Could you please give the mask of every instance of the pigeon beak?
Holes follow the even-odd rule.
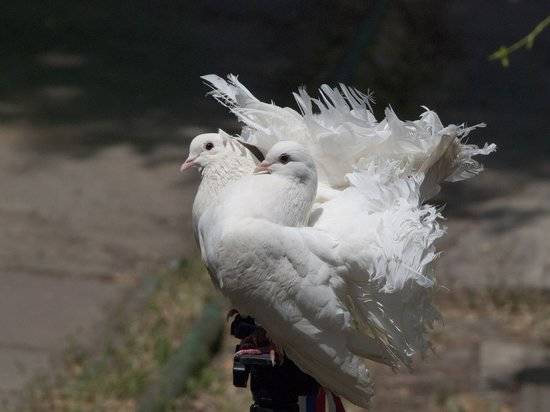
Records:
[[[194,166],[195,166],[194,160],[195,161],[197,157],[192,158],[190,157],[189,156],[181,166],[180,168],[180,172],[183,172]]]
[[[256,167],[253,173],[254,174],[269,174],[271,173],[271,169],[268,168],[272,165],[264,160]]]

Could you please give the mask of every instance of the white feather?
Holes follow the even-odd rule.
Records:
[[[430,181],[425,183],[423,199],[427,200],[439,191],[439,184],[444,181],[452,182],[469,178],[479,173],[483,169],[473,156],[489,154],[497,148],[494,144],[486,145],[481,149],[477,146],[464,144],[463,140],[469,132],[485,125],[481,124],[469,127],[451,125],[444,127],[436,113],[426,108],[417,121],[401,121],[390,107],[385,111],[386,117],[379,123],[373,115],[371,106],[372,96],[343,85],[338,89],[323,85],[320,89],[320,99],[313,98],[303,89],[293,94],[301,112],[288,108],[282,108],[272,103],[261,102],[231,74],[226,81],[215,74],[202,77],[212,88],[211,95],[229,108],[244,125],[241,135],[243,140],[258,147],[265,153],[277,142],[283,140],[292,140],[303,144],[314,157],[318,171],[320,188],[341,190],[349,185],[346,176],[355,166],[368,164],[374,161],[393,160],[400,162],[404,174],[418,171],[429,160],[433,165],[439,161],[437,174],[433,173]],[[441,143],[446,139],[447,143],[443,148]],[[423,173],[429,172],[425,167]]]

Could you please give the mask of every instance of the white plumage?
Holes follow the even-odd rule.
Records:
[[[472,129],[459,126],[443,127],[436,114],[427,110],[416,122],[401,122],[391,109],[386,111],[386,119],[378,123],[372,114],[369,97],[342,85],[340,91],[323,86],[320,100],[311,98],[303,89],[295,96],[302,113],[259,101],[232,76],[228,83],[215,75],[203,77],[213,86],[213,96],[229,107],[245,125],[240,138],[267,153],[265,163],[273,174],[248,176],[256,163],[248,151],[222,132],[197,137],[192,144],[186,165],[194,164],[203,168],[203,179],[195,200],[193,217],[202,256],[215,284],[240,312],[253,315],[295,363],[329,389],[365,408],[372,393],[372,381],[363,357],[394,365],[401,363],[410,366],[412,355],[430,348],[425,332],[439,316],[430,299],[434,282],[432,263],[436,256],[434,241],[444,233],[437,221],[439,214],[435,208],[423,203],[438,191],[440,182],[462,180],[480,172],[482,167],[471,157],[493,151],[494,144],[483,147],[462,144],[461,139]],[[288,155],[293,160],[283,163],[281,155]]]
[[[472,158],[477,155],[486,155],[497,149],[493,143],[482,148],[472,145],[463,144],[462,140],[474,129],[486,126],[482,123],[471,127],[452,125],[444,127],[436,113],[426,108],[417,121],[401,121],[390,107],[385,110],[386,117],[379,123],[373,115],[371,106],[372,96],[341,84],[339,89],[323,85],[320,89],[320,98],[313,98],[303,89],[293,94],[301,113],[287,107],[282,108],[272,103],[261,102],[231,74],[227,81],[215,75],[207,75],[202,77],[211,88],[211,95],[231,110],[244,125],[240,138],[246,142],[256,146],[265,153],[278,141],[291,140],[303,144],[315,159],[319,177],[319,196],[321,200],[335,195],[334,189],[341,189],[349,185],[346,175],[355,167],[374,162],[394,160],[399,163],[404,173],[419,171],[425,172],[439,159],[442,164],[431,173],[435,175],[423,190],[423,198],[427,200],[439,191],[439,183],[446,181],[452,182],[466,179],[482,171],[482,166]]]
[[[181,165],[181,172],[191,167],[198,167],[201,171],[203,182],[200,186],[194,200],[192,215],[193,225],[196,235],[196,230],[199,218],[207,207],[213,203],[221,191],[228,185],[243,176],[251,173],[256,165],[257,161],[243,145],[221,130],[216,133],[205,133],[194,138],[190,145],[188,159]]]

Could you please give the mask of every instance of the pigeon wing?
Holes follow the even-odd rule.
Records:
[[[214,282],[222,292],[241,313],[249,314],[266,329],[272,340],[283,348],[286,353],[302,370],[311,375],[323,386],[365,408],[373,392],[371,377],[362,357],[350,350],[351,345],[360,340],[362,353],[383,358],[385,349],[368,336],[360,337],[353,328],[351,315],[342,299],[346,287],[338,271],[345,269],[336,265],[339,261],[337,256],[338,244],[329,236],[311,228],[297,228],[281,226],[264,220],[248,218],[235,223],[227,222],[224,228],[217,234],[211,230],[205,238],[215,239],[216,247],[206,247],[203,257],[215,277]]]

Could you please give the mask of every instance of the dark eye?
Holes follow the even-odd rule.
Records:
[[[205,148],[206,150],[210,150],[214,147],[213,143],[209,142],[205,144]]]
[[[279,158],[279,160],[282,164],[286,164],[290,160],[290,156],[287,154],[281,154]]]

